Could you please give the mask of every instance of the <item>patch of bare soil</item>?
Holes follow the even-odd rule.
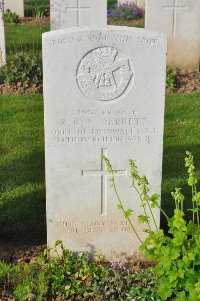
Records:
[[[182,72],[178,71],[176,75],[176,87],[177,85],[176,91],[180,93],[185,93],[200,92],[200,72],[196,71],[192,72]]]
[[[18,24],[21,25],[36,25],[41,26],[50,25],[50,18],[48,17],[42,17],[38,18],[34,17],[23,17],[25,18],[20,18],[20,20]]]
[[[21,83],[3,83],[5,84],[0,84],[0,94],[25,94],[23,93],[34,94],[41,93],[42,91],[42,85],[38,86],[35,84],[28,88],[23,87]]]
[[[5,245],[0,245],[0,261],[2,261],[16,264],[19,263],[28,263],[34,260],[39,254],[43,252],[46,247],[46,245],[45,244],[39,245],[29,246],[31,245],[19,246],[17,247],[10,244],[3,244]]]
[[[118,20],[114,21],[113,18],[108,18],[108,25],[124,26],[134,26],[132,27],[137,26],[135,27],[139,26],[144,27],[144,18],[142,18],[134,20],[127,20],[129,21],[122,20]]]

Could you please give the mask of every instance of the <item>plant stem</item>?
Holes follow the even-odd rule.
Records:
[[[197,219],[198,229],[200,225],[199,216],[199,207],[198,202],[196,202],[197,214]],[[194,185],[194,190],[195,195],[196,197],[197,193],[196,185]]]
[[[133,187],[136,191],[138,194],[140,198],[140,202],[141,201],[145,216],[147,217],[147,222],[149,230],[151,231],[151,226],[150,225],[148,216],[146,210],[143,199],[142,198],[142,192],[141,194],[133,182]]]
[[[120,197],[117,190],[115,182],[114,173],[113,168],[112,171],[112,181],[114,190],[116,195],[121,207],[125,217],[126,213],[126,212],[123,205]],[[143,243],[143,242],[139,236],[130,218],[128,216],[127,219],[130,225],[136,236],[140,242],[142,245]]]

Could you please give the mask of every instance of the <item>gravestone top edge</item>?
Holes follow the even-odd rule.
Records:
[[[140,28],[136,28],[124,26],[117,26],[110,25],[106,26],[89,26],[75,27],[62,29],[46,32],[42,34],[42,38],[45,39],[64,34],[73,33],[85,32],[102,31],[107,31],[107,32],[111,31],[119,32],[121,31],[129,33],[133,33],[138,34],[136,33],[144,34],[147,36],[153,36],[156,38],[162,38],[167,40],[167,35],[162,32],[146,29]]]

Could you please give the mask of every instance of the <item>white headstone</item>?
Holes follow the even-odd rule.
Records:
[[[147,0],[128,0],[130,1],[124,0],[118,0],[118,3],[135,3],[139,8],[144,9],[145,9],[145,1]]]
[[[55,31],[43,35],[44,96],[45,106],[46,172],[47,202],[47,223],[48,245],[53,245],[56,239],[62,240],[67,248],[78,251],[88,250],[94,253],[100,251],[108,257],[115,253],[125,252],[130,253],[138,248],[138,242],[122,213],[117,207],[117,200],[109,181],[109,177],[102,159],[102,155],[106,155],[111,161],[116,172],[116,182],[126,208],[134,208],[133,218],[141,214],[142,210],[137,194],[130,189],[129,168],[129,158],[135,159],[141,172],[147,175],[151,184],[152,191],[160,194],[162,159],[164,111],[165,78],[166,60],[166,38],[163,34],[134,28],[112,26],[108,27],[99,26]],[[143,226],[136,222],[136,227],[139,233],[144,237]],[[156,219],[159,225],[159,212],[155,211]]]
[[[51,0],[50,4],[51,10],[51,28],[52,30],[68,28],[69,27],[85,26],[98,25],[107,25],[107,0]]]
[[[5,13],[8,8],[11,12],[14,12],[21,17],[24,17],[24,0],[4,0],[5,4]]]
[[[4,19],[4,2],[2,1],[0,1],[0,67],[6,64],[6,53],[5,36]]]
[[[149,29],[161,31],[167,34],[168,38],[168,52],[167,61],[168,65],[185,70],[199,70],[200,52],[200,0],[147,0],[146,6],[145,21],[145,25],[146,29]]]

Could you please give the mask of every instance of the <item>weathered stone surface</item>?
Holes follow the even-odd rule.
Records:
[[[4,19],[4,2],[2,1],[0,1],[0,67],[4,65],[5,65],[6,61],[6,51],[5,40],[5,36]]]
[[[20,16],[20,17],[24,17],[24,0],[4,0],[5,4],[5,12],[8,8],[11,12],[14,12]]]
[[[141,29],[109,26],[111,27],[91,27],[54,31],[43,35],[44,96],[45,112],[46,168],[48,245],[53,245],[58,238],[63,241],[66,247],[76,251],[88,250],[92,253],[102,252],[108,257],[121,252],[130,253],[138,248],[138,242],[121,211],[117,209],[117,200],[109,181],[102,155],[106,155],[110,160],[114,169],[118,171],[116,175],[116,183],[126,209],[133,208],[133,218],[136,222],[136,228],[143,238],[143,226],[137,223],[136,217],[143,212],[138,197],[135,192],[130,189],[129,166],[129,158],[135,159],[142,174],[146,174],[151,184],[151,191],[160,193],[162,161],[164,110],[165,76],[166,60],[166,38],[163,34]],[[155,210],[156,220],[159,225],[159,211]]]
[[[146,7],[145,20],[145,24],[146,29],[149,29],[161,31],[167,34],[168,38],[168,52],[167,61],[168,65],[185,70],[199,70],[200,52],[200,1],[194,0],[147,0]]]
[[[102,1],[96,0],[51,0],[51,28],[52,30],[68,28],[69,27],[85,26],[98,25],[107,25],[107,0],[100,0]]]

